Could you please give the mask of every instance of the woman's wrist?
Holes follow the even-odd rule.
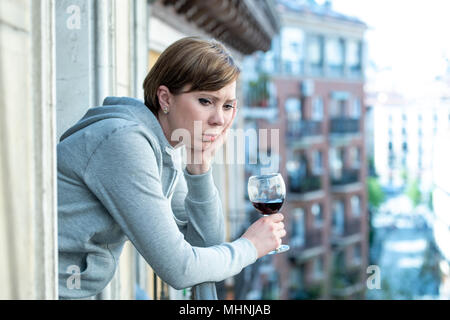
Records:
[[[188,164],[186,165],[186,169],[190,175],[200,175],[205,173],[209,171],[210,167],[209,164]]]
[[[199,202],[211,201],[215,196],[217,191],[215,186],[211,169],[202,174],[191,174],[186,167],[184,170],[184,174],[188,189],[187,198],[194,201]]]

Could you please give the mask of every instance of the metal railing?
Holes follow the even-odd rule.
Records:
[[[295,178],[289,177],[288,181],[289,183],[289,191],[293,193],[299,193],[301,194],[314,191],[320,190],[322,189],[321,176],[308,176],[300,178]]]
[[[292,142],[294,140],[306,137],[322,135],[322,122],[320,121],[306,120],[302,120],[298,123],[289,123],[288,128],[286,135],[288,140]]]
[[[343,169],[340,173],[339,175],[332,175],[331,178],[331,182],[332,186],[339,186],[347,184],[355,183],[359,181],[359,170],[353,169]]]
[[[329,128],[330,133],[335,134],[350,134],[359,133],[360,131],[360,119],[341,117],[339,118],[331,118],[330,121],[330,130]]]
[[[293,255],[297,255],[299,250],[300,251],[304,251],[304,250],[322,246],[323,244],[322,229],[319,229],[315,230],[310,230],[306,231],[306,233],[302,235],[296,235],[297,240],[302,237],[303,241],[301,241],[303,242],[295,241],[293,237],[291,240],[294,240],[292,244],[293,249],[292,253]]]
[[[345,226],[345,235],[348,236],[360,233],[361,231],[361,220],[358,218],[353,218],[351,219],[346,221]]]

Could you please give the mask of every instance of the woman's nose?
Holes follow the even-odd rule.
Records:
[[[218,110],[214,110],[210,117],[209,121],[210,125],[221,126],[222,126],[225,124],[225,120],[223,111],[222,110],[216,111]]]

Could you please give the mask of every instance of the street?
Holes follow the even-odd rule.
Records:
[[[377,290],[367,290],[367,299],[435,299],[439,297],[440,276],[439,271],[439,253],[435,247],[432,230],[427,222],[428,218],[424,212],[404,205],[405,203],[402,195],[388,200],[387,204],[375,216],[372,222],[374,226],[374,236],[371,248],[371,263],[379,266],[381,273],[381,288]],[[403,204],[398,208],[398,203]]]

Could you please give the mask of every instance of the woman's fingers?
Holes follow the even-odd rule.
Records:
[[[274,222],[281,222],[284,218],[284,217],[282,213],[276,213],[274,214],[273,214],[269,216],[272,220]]]
[[[218,147],[226,141],[226,138],[233,123],[237,113],[237,108],[234,108],[232,117],[228,124],[226,125],[217,139],[212,142],[210,147]]]

